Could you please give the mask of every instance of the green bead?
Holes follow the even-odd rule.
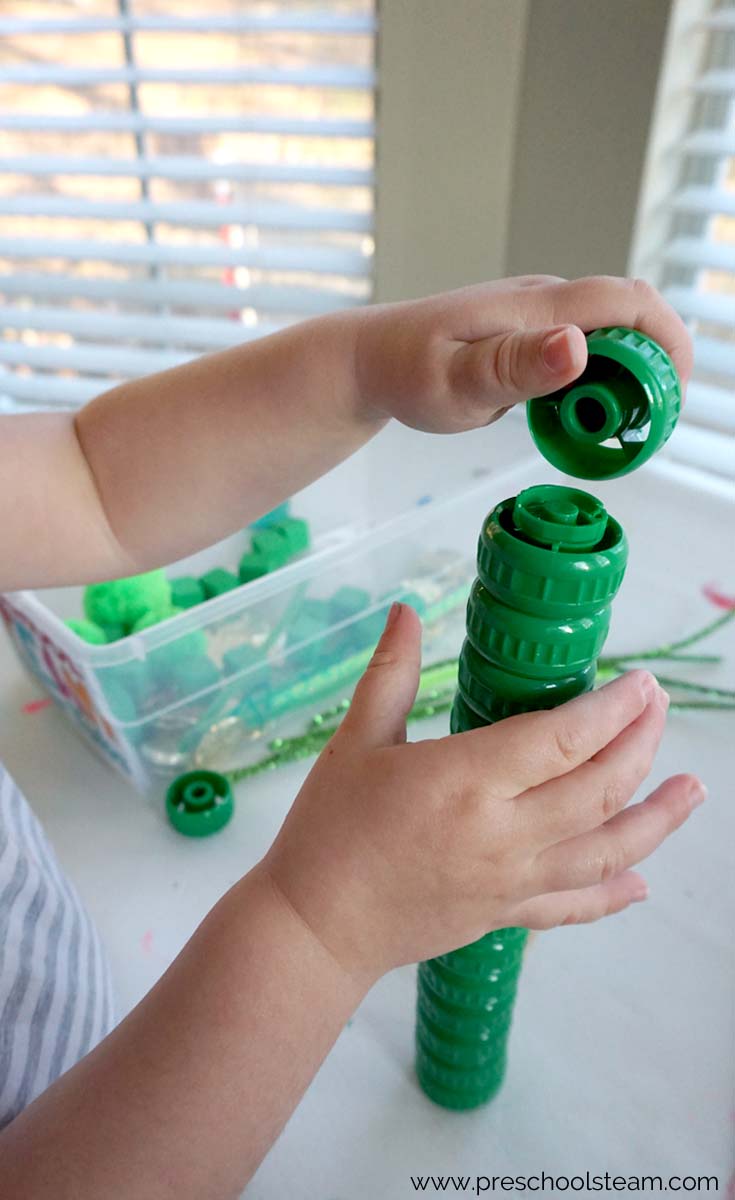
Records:
[[[204,590],[200,581],[192,576],[182,576],[171,579],[171,604],[178,609],[187,609],[202,603],[206,598]]]
[[[206,770],[195,770],[178,777],[170,786],[166,795],[166,809],[169,820],[177,831],[189,837],[204,837],[216,832],[224,827],[232,817],[234,809],[232,792],[227,778],[215,772]]]
[[[68,619],[65,623],[67,627],[81,639],[90,644],[106,644],[108,640],[105,630],[94,622],[87,620]]]
[[[206,599],[221,595],[239,586],[239,579],[235,574],[223,568],[215,568],[200,577],[199,582],[204,592]]]
[[[597,330],[587,336],[588,362],[584,372],[574,383],[550,395],[530,400],[527,405],[527,419],[532,436],[540,452],[557,469],[576,477],[599,480],[620,477],[638,468],[666,443],[676,425],[681,407],[681,386],[676,370],[668,354],[652,339],[636,330],[616,327]]]
[[[171,588],[163,570],[155,570],[140,575],[87,586],[84,595],[84,610],[87,617],[101,626],[110,625],[119,625],[128,630],[147,612],[166,611],[171,606]]]

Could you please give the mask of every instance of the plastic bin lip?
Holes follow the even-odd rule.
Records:
[[[24,590],[6,593],[9,600],[51,627],[55,637],[70,653],[82,658],[95,668],[119,665],[136,660],[143,661],[151,651],[202,626],[229,616],[242,608],[244,596],[253,604],[279,594],[284,588],[312,577],[318,567],[328,568],[335,561],[346,562],[425,525],[432,515],[446,512],[503,485],[504,477],[514,478],[519,470],[537,461],[534,455],[497,474],[491,473],[469,487],[457,488],[404,512],[375,523],[352,523],[332,531],[324,536],[322,544],[308,554],[261,578],[239,586],[147,629],[105,645],[90,644],[77,636],[52,609],[45,605],[35,590]]]

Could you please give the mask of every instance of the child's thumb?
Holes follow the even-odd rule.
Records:
[[[419,682],[421,655],[421,625],[417,614],[409,605],[397,603],[392,606],[382,635],[371,660],[355,691],[351,704],[342,724],[342,729],[365,744],[376,746],[401,743],[406,740],[406,717],[414,702]]]
[[[585,336],[579,328],[569,325],[550,329],[508,331],[466,345],[456,353],[454,384],[475,402],[485,397],[492,406],[512,404],[552,392],[577,378],[585,368],[587,353]]]

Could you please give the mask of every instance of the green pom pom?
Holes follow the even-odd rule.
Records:
[[[84,610],[88,619],[100,625],[121,625],[128,631],[146,613],[167,611],[171,605],[171,587],[162,569],[131,577],[92,585],[86,588],[84,596]]]
[[[106,623],[100,626],[103,630],[105,634],[106,640],[109,643],[120,640],[126,636],[126,629],[120,624],[110,624]]]
[[[73,632],[81,639],[90,644],[106,644],[108,640],[105,630],[98,625],[91,621],[82,619],[70,619],[65,622],[68,628]]]

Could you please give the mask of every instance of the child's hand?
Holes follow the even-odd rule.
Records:
[[[650,674],[638,670],[552,711],[517,716],[487,728],[437,740],[406,744],[405,716],[413,702],[419,673],[420,621],[409,607],[397,605],[345,720],[316,763],[263,866],[295,912],[350,974],[370,983],[391,967],[444,953],[495,929],[513,924],[537,928],[598,919],[645,897],[645,883],[628,868],[652,853],[706,795],[697,778],[682,774],[665,781],[645,802],[622,811],[650,769],[664,726],[668,698]]]
[[[638,329],[655,339],[672,357],[684,387],[690,375],[692,358],[690,338],[684,323],[654,288],[644,281],[602,276],[569,281],[552,276],[526,276],[473,286],[418,301],[367,308],[358,314],[356,361],[357,384],[363,406],[376,413],[394,417],[411,427],[432,432],[450,433],[487,425],[515,403],[550,393],[578,377],[587,363],[584,333],[603,326],[622,325]]]

